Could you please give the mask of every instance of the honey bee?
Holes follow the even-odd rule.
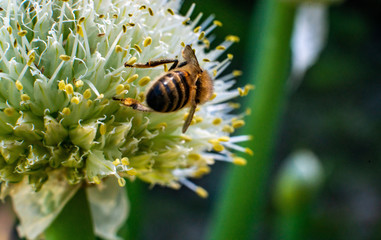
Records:
[[[132,98],[125,98],[121,99],[114,97],[114,100],[119,100],[124,105],[139,111],[143,111],[147,112],[154,111],[163,113],[174,112],[186,107],[190,108],[189,113],[183,125],[182,132],[185,133],[192,121],[197,105],[207,102],[211,97],[213,93],[213,82],[209,74],[200,67],[197,59],[190,45],[186,45],[182,52],[182,56],[185,61],[179,63],[178,59],[169,59],[153,60],[143,64],[139,63],[130,65],[125,62],[125,67],[146,68],[154,67],[165,64],[172,64],[168,71],[159,76],[147,89],[146,94],[145,92],[147,106]]]

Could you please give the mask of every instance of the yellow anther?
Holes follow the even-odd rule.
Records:
[[[6,115],[8,116],[12,116],[14,114],[15,110],[12,108],[6,108],[3,110]]]
[[[148,8],[148,11],[151,16],[154,16],[154,13],[152,9],[150,8]]]
[[[18,79],[15,83],[17,89],[20,91],[23,89],[23,86],[19,80]]]
[[[15,39],[13,43],[14,48],[16,48],[18,44],[17,41],[17,39]],[[29,61],[28,60],[28,62],[29,62]],[[30,65],[30,64],[29,63],[29,65]]]
[[[89,99],[91,96],[91,90],[90,89],[86,89],[83,94],[83,96],[85,99]]]
[[[197,124],[198,123],[199,123],[203,121],[203,118],[200,116],[195,116],[194,118]]]
[[[142,53],[142,50],[139,45],[135,44],[134,43],[134,48],[140,53]]]
[[[120,177],[119,179],[118,177],[118,184],[120,187],[124,187],[126,183],[125,179]]]
[[[209,139],[208,142],[212,144],[218,144],[221,142],[217,139]]]
[[[120,159],[118,158],[116,159],[112,162],[114,166],[119,166],[117,165],[121,164]]]
[[[129,84],[125,84],[124,86],[125,90],[129,91],[130,89],[130,85]]]
[[[198,40],[202,40],[205,36],[205,32],[203,31],[202,31],[199,36],[198,39]]]
[[[72,84],[69,84],[65,85],[65,90],[67,94],[73,94],[74,91],[73,86]]]
[[[19,23],[17,22],[16,21],[16,26],[19,32],[20,30],[21,32],[21,27]]]
[[[139,8],[139,10],[143,10],[147,8],[145,7],[147,6],[143,5]]]
[[[254,155],[253,151],[249,148],[245,148],[245,153],[246,153],[252,156]]]
[[[76,33],[82,37],[84,37],[84,34],[82,26],[77,24],[76,27]]]
[[[163,129],[167,128],[167,123],[165,122],[163,122],[156,125],[157,130],[158,129],[160,129],[165,128]]]
[[[118,84],[120,85],[117,85],[116,89],[116,93],[117,95],[122,93],[125,89],[125,86],[122,84]]]
[[[22,94],[21,97],[22,102],[23,101],[27,101],[31,99],[30,98],[27,94]]]
[[[218,140],[222,142],[227,142],[231,139],[227,136],[221,136],[223,137],[219,137]]]
[[[32,52],[28,55],[29,58],[27,64],[29,66],[34,62],[35,58],[35,52],[34,51]]]
[[[124,64],[129,65],[133,65],[137,60],[137,58],[136,57],[132,57]]]
[[[126,24],[123,24],[122,27],[123,32],[126,33],[127,32],[127,28]]]
[[[222,123],[222,118],[215,118],[214,120],[213,118],[212,124],[214,125],[218,125]]]
[[[100,14],[99,17],[101,19],[105,18],[105,15],[104,14]]]
[[[239,42],[240,40],[241,39],[237,36],[233,35],[229,35],[224,39],[227,41],[235,42]]]
[[[131,17],[134,15],[131,13],[129,13],[128,16]]]
[[[181,185],[179,183],[175,182],[170,182],[168,186],[169,187],[175,190],[179,190],[181,187]]]
[[[248,90],[254,90],[255,88],[255,86],[251,84],[247,84],[244,88]]]
[[[190,153],[188,156],[189,159],[195,161],[200,160],[201,159],[201,155],[197,153]]]
[[[222,130],[223,132],[232,133],[234,132],[234,128],[233,127],[229,125],[224,125],[226,126],[223,126]]]
[[[167,12],[170,13],[172,15],[174,15],[175,14],[173,10],[169,8],[168,7]]]
[[[10,35],[12,34],[12,29],[9,25],[9,27],[7,27],[7,30]]]
[[[59,58],[64,61],[68,61],[72,58],[70,56],[66,55],[60,55]]]
[[[244,120],[233,120],[232,123],[232,127],[235,128],[239,128],[245,125],[245,124]]]
[[[118,52],[123,52],[123,48],[119,45],[116,45],[115,50],[118,54]]]
[[[123,157],[121,160],[122,165],[125,165],[126,166],[130,164],[130,162],[128,158],[127,157]]]
[[[168,70],[168,68],[166,64],[164,64],[164,72],[167,72]]]
[[[214,78],[217,74],[217,69],[215,69],[212,71]]]
[[[234,56],[232,55],[234,54],[227,54],[227,58],[230,60],[232,60]]]
[[[205,58],[203,59],[201,60],[205,62],[210,62],[210,59]]]
[[[92,105],[93,101],[91,100],[87,100],[86,104],[88,108],[89,107]]]
[[[216,144],[213,144],[213,150],[219,152],[223,151],[225,149],[223,145],[218,143],[214,143]]]
[[[26,35],[27,33],[27,31],[26,30],[22,30],[17,33],[17,34],[22,37]]]
[[[101,135],[105,135],[107,131],[107,127],[106,124],[101,123],[99,127],[99,132]]]
[[[97,99],[103,99],[104,98],[104,94],[102,93],[103,94],[99,94],[97,97]]]
[[[207,166],[203,166],[199,168],[199,170],[198,168],[196,172],[194,172],[193,177],[199,178],[200,177],[201,177],[206,174],[210,173],[210,168]]]
[[[65,107],[64,109],[63,107],[62,113],[65,115],[70,115],[71,111],[69,108]]]
[[[227,48],[225,47],[226,46],[220,45],[216,47],[216,50],[224,50]]]
[[[219,27],[222,27],[223,26],[222,22],[218,21],[219,20],[215,20],[214,19],[213,24]]]
[[[78,104],[79,104],[80,101],[78,97],[72,97],[71,99],[71,103]]]
[[[184,25],[186,25],[190,20],[190,18],[185,19],[182,23]]]
[[[101,182],[100,178],[98,176],[94,176],[93,178],[93,182],[96,184],[100,184]]]
[[[246,159],[245,159],[241,157],[234,157],[233,159],[233,163],[237,165],[243,166],[247,164],[247,163]]]
[[[61,80],[61,82],[60,80],[58,84],[59,90],[64,90],[66,85],[64,81],[65,80]]]
[[[190,136],[186,135],[180,135],[180,139],[185,141],[188,142],[192,141],[192,138]]]
[[[201,187],[197,187],[195,190],[196,194],[201,197],[203,198],[207,198],[208,197],[208,193],[205,189]]]
[[[238,77],[236,76],[241,76],[242,75],[242,71],[238,70],[235,70],[232,72],[233,76]]]
[[[218,93],[214,92],[213,93],[209,100],[211,101],[212,100],[216,98],[217,94]]]
[[[194,33],[196,33],[200,31],[201,27],[202,26],[199,26],[194,29]]]
[[[112,18],[113,17],[115,19],[119,18],[118,17],[118,14],[113,14]]]
[[[229,104],[228,102],[229,106],[235,109],[236,109],[240,108],[241,104],[239,103],[229,102]]]
[[[130,176],[135,176],[137,173],[136,169],[130,169],[132,170],[127,170],[127,174],[132,175]]]
[[[250,115],[251,115],[251,111],[252,113],[251,108],[247,108],[245,111],[245,114]]]
[[[134,27],[135,25],[136,24],[131,22],[127,24],[130,25],[128,26]]]
[[[137,99],[139,102],[143,102],[145,99],[145,93],[144,92],[140,92],[137,97]]]
[[[144,86],[150,82],[151,78],[148,76],[146,76],[142,78],[138,81],[138,83],[140,86]]]
[[[77,87],[78,88],[83,86],[84,84],[85,83],[81,80],[76,80],[74,84],[76,88]]]
[[[206,48],[209,48],[210,46],[210,41],[207,39],[203,39],[203,42]]]
[[[152,38],[151,37],[147,37],[147,39],[146,37],[143,43],[144,48],[145,47],[149,46],[152,42]]]
[[[80,19],[79,17],[78,23],[81,24],[84,22],[85,18],[86,17],[81,17]]]
[[[185,43],[183,42],[181,42],[181,46],[184,47],[185,47]]]

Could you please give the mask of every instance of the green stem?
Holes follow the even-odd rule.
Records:
[[[219,240],[246,239],[259,230],[260,226],[263,221],[266,198],[266,189],[269,176],[269,170],[272,164],[272,155],[276,135],[283,106],[286,100],[285,85],[289,73],[290,57],[290,42],[295,10],[293,6],[279,0],[261,0],[258,7],[257,18],[253,20],[252,25],[254,35],[248,53],[248,63],[252,64],[248,68],[250,82],[256,84],[256,89],[250,96],[248,100],[252,113],[247,119],[247,124],[244,130],[244,134],[251,134],[255,139],[246,145],[254,150],[254,157],[248,160],[247,167],[233,167],[227,177],[221,198],[212,220],[211,234],[208,239]]]
[[[59,215],[53,222],[45,232],[46,240],[68,240],[66,239],[75,240],[93,240],[95,239],[92,220],[89,206],[86,195],[85,188],[80,188],[73,198],[68,202]]]

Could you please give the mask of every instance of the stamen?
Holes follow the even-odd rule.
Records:
[[[78,88],[83,86],[84,84],[85,83],[81,80],[76,80],[78,81],[75,81],[74,85]]]
[[[137,79],[139,77],[138,74],[135,74],[133,75],[129,78],[127,79],[127,83],[131,83]]]
[[[148,84],[150,82],[151,78],[148,76],[146,76],[142,78],[138,81],[139,86],[144,86]]]
[[[62,113],[65,115],[70,115],[71,111],[69,108],[65,107],[64,109],[63,107]]]
[[[79,104],[80,101],[78,97],[72,97],[71,102],[71,103],[78,104]]]
[[[107,129],[106,124],[101,123],[99,127],[99,131],[101,135],[105,135],[107,131]]]

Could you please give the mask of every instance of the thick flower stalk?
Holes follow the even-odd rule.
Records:
[[[121,187],[125,184],[125,178],[139,178],[153,185],[157,184],[174,188],[186,185],[204,198],[207,194],[205,190],[193,184],[188,178],[199,177],[209,172],[209,167],[216,159],[244,165],[244,159],[232,155],[231,149],[252,153],[249,149],[242,148],[236,143],[247,140],[248,136],[230,136],[235,129],[242,126],[245,113],[237,115],[231,113],[238,105],[228,101],[240,95],[246,95],[251,86],[231,90],[240,71],[221,76],[233,57],[229,54],[221,61],[217,60],[232,43],[238,41],[238,37],[230,36],[215,48],[210,49],[210,32],[221,23],[210,17],[200,24],[201,14],[192,22],[190,18],[194,5],[184,17],[178,13],[180,1],[149,0],[123,1],[50,0],[10,1],[1,0],[0,5],[0,170],[1,197],[10,194],[17,202],[30,185],[37,192],[60,185],[62,191],[57,193],[64,204],[71,195],[66,193],[71,188],[73,193],[79,184],[100,184],[108,176],[114,176]],[[188,108],[172,113],[140,112],[122,105],[112,98],[133,98],[144,103],[146,89],[168,66],[145,69],[127,68],[123,64],[144,63],[150,60],[164,58],[181,58],[181,52],[188,43],[193,48],[202,68],[209,72],[214,82],[214,93],[211,100],[197,109],[191,125],[184,135],[181,131]]]

